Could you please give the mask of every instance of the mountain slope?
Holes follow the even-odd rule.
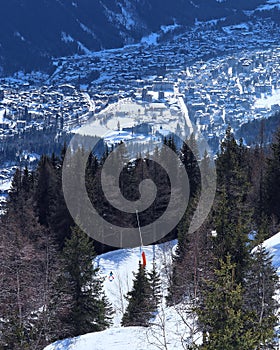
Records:
[[[104,284],[106,294],[111,302],[116,312],[113,327],[104,331],[85,335],[76,338],[59,341],[46,347],[44,350],[140,350],[154,350],[160,348],[160,340],[163,336],[162,330],[159,330],[163,318],[165,320],[166,334],[169,350],[184,350],[181,340],[186,339],[189,332],[179,315],[178,311],[172,307],[165,307],[164,304],[154,321],[154,326],[148,329],[143,327],[120,327],[122,300],[121,295],[126,294],[132,285],[132,271],[136,271],[139,257],[139,248],[134,249],[124,249],[104,254],[99,256],[96,261],[100,268],[103,275],[106,279]],[[164,266],[170,264],[172,253],[174,250],[176,242],[174,241],[164,244],[155,246],[154,251],[152,247],[145,247],[144,249],[147,256],[147,269],[151,269],[152,259],[155,255],[157,265],[162,269],[162,277],[165,275]],[[273,264],[278,270],[280,276],[280,232],[263,243],[263,245],[273,256]],[[116,278],[111,283],[107,277],[111,270]],[[166,289],[166,282],[163,278],[163,289]],[[200,334],[196,334],[198,343]]]
[[[240,0],[179,0],[175,2],[170,0],[47,0],[11,0],[1,3],[0,40],[0,65],[4,69],[4,73],[10,72],[20,69],[30,70],[42,67],[46,69],[50,62],[51,57],[56,57],[106,48],[120,47],[126,44],[139,41],[144,36],[159,29],[161,25],[167,25],[175,22],[186,25],[193,24],[195,19],[202,20],[225,17],[234,21],[245,19],[244,10],[252,10],[265,3],[265,0],[249,0],[245,2]]]
[[[166,318],[166,336],[171,345],[170,350],[183,350],[180,334],[184,334],[186,332],[184,323],[182,324],[179,314],[171,307],[162,309],[156,317],[154,321],[155,326],[149,329],[145,327],[120,327],[121,320],[123,312],[127,305],[127,302],[124,297],[131,288],[133,283],[133,271],[137,271],[141,253],[138,247],[133,249],[123,249],[103,254],[97,257],[95,261],[96,265],[100,267],[100,273],[105,279],[104,287],[106,295],[111,303],[115,311],[113,327],[104,331],[91,334],[87,334],[76,338],[59,341],[46,347],[44,350],[132,350],[154,350],[158,349],[159,341],[155,337],[162,338],[161,332],[158,328],[162,317]],[[154,257],[161,273],[162,285],[162,289],[166,291],[167,285],[167,270],[171,265],[172,255],[175,249],[176,241],[172,241],[159,245],[144,247],[145,254],[147,259],[147,270],[151,270]],[[112,281],[108,278],[112,270],[114,278]]]

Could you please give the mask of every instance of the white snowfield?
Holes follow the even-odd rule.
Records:
[[[132,249],[122,249],[104,254],[97,257],[95,261],[96,265],[99,266],[101,275],[105,278],[104,286],[105,292],[115,311],[114,322],[114,327],[119,327],[121,322],[122,316],[125,310],[127,303],[124,297],[132,287],[133,283],[133,272],[137,272],[139,264],[141,260],[141,253],[140,248],[136,248]],[[148,270],[152,269],[153,257],[155,257],[158,269],[161,270],[161,276],[166,276],[165,266],[170,266],[172,253],[172,249],[177,242],[173,241],[161,245],[144,247],[143,250],[146,256],[147,264],[146,268]],[[111,281],[109,277],[110,272],[113,272],[114,279]],[[166,282],[163,278],[163,289],[165,289]]]
[[[45,350],[111,350],[115,349],[124,350],[132,350],[136,349],[143,350],[147,349],[145,338],[145,329],[142,330],[140,327],[129,327],[125,328],[111,328],[105,331],[88,334],[73,339],[69,339],[56,343],[45,348]],[[154,349],[153,347],[148,349]]]
[[[280,232],[279,232],[264,242],[263,245],[266,249],[266,250],[270,252],[270,253],[273,257],[273,264],[276,269],[277,267],[278,274],[280,277]]]
[[[153,336],[151,329],[140,327],[124,327],[120,328],[114,327],[101,332],[87,334],[76,338],[59,341],[45,348],[44,350],[148,350],[164,349],[162,346],[163,340],[159,330],[156,329],[152,332],[156,332]],[[172,333],[177,333],[169,326],[167,340],[169,350],[183,350],[181,342],[181,337],[178,331],[177,337]],[[170,313],[169,318],[173,320],[174,316]]]
[[[199,343],[201,339],[200,334],[195,332],[195,328],[188,328],[193,325],[195,320],[188,319],[188,327],[184,322],[181,316],[180,310],[180,306],[176,310],[172,307],[166,307],[163,301],[159,311],[153,322],[153,326],[148,328],[140,327],[121,327],[120,322],[127,303],[123,297],[132,286],[133,276],[132,272],[137,270],[140,257],[140,248],[133,249],[123,249],[101,255],[97,257],[96,262],[100,267],[101,274],[106,278],[104,285],[105,291],[115,311],[114,322],[113,326],[105,331],[88,334],[76,338],[59,341],[46,347],[44,350],[154,350],[159,349],[178,350],[182,350],[186,348],[186,340],[190,334],[190,330],[194,331],[193,340]],[[171,258],[175,251],[176,241],[173,241],[160,245],[145,247],[144,249],[147,259],[147,270],[151,269],[153,258],[155,256],[157,265],[161,272],[164,293],[166,294],[166,277],[169,273]],[[280,273],[280,232],[263,243],[263,246],[273,254],[273,263]],[[109,279],[109,275],[112,270],[115,279],[111,282]],[[166,347],[163,346],[165,341]]]

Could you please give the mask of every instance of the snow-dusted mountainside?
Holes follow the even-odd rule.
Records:
[[[30,70],[42,67],[46,69],[50,62],[51,57],[55,57],[80,53],[86,53],[90,50],[98,50],[105,48],[121,47],[126,44],[140,41],[141,38],[159,30],[161,26],[177,23],[184,25],[192,25],[196,20],[203,21],[220,18],[225,18],[230,23],[234,23],[248,20],[254,10],[258,8],[266,11],[258,11],[263,13],[278,7],[275,0],[250,0],[246,1],[238,0],[145,0],[141,1],[129,0],[22,0],[11,0],[1,3],[0,40],[0,65],[5,72],[14,71],[23,68]]]
[[[180,310],[165,306],[163,301],[162,307],[154,321],[154,326],[149,328],[137,327],[120,327],[120,322],[123,308],[127,305],[123,297],[132,286],[133,275],[132,272],[137,270],[139,255],[139,248],[133,249],[124,249],[100,255],[95,261],[100,267],[100,272],[106,278],[104,287],[106,293],[116,312],[115,314],[113,327],[101,332],[84,335],[76,338],[59,341],[46,347],[44,350],[144,350],[153,350],[158,349],[163,338],[161,326],[164,320],[166,328],[165,334],[167,338],[168,345],[168,349],[181,350],[185,349],[182,344],[182,340],[185,341],[189,332],[180,316]],[[166,276],[175,247],[176,242],[175,241],[156,246],[144,248],[147,258],[147,270],[151,268],[153,256],[155,256],[157,264],[161,270],[163,288],[166,292]],[[273,264],[277,268],[280,276],[280,232],[263,243],[263,245],[273,256]],[[108,277],[111,271],[113,272],[115,279],[111,282]],[[201,335],[196,334],[197,343]]]

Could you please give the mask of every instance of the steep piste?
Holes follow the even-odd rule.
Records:
[[[126,307],[127,303],[123,298],[132,285],[133,276],[132,272],[137,270],[137,266],[139,257],[139,248],[133,249],[122,249],[100,255],[96,258],[96,263],[100,268],[100,273],[105,279],[104,287],[106,294],[115,310],[114,323],[112,327],[102,332],[98,332],[84,335],[76,338],[59,341],[46,347],[44,350],[108,350],[129,350],[133,349],[142,350],[155,350],[159,348],[159,343],[155,340],[157,336],[160,340],[163,334],[158,331],[159,326],[154,326],[149,333],[144,327],[120,327],[120,322],[122,314],[122,307]],[[186,330],[181,318],[173,307],[168,307],[164,306],[157,316],[154,322],[155,325],[160,325],[160,319],[166,318],[166,334],[170,350],[184,350],[181,341],[180,335],[185,334]],[[144,247],[147,257],[148,264],[147,266],[150,271],[153,257],[155,257],[157,265],[161,274],[163,291],[167,288],[165,276],[166,270],[166,265],[170,266],[171,262],[176,246],[176,241],[172,241],[160,245]],[[261,244],[273,257],[273,264],[277,269],[280,276],[280,233],[278,233]],[[110,281],[109,277],[111,270],[115,276],[114,280]],[[197,343],[201,342],[198,334],[197,339]]]

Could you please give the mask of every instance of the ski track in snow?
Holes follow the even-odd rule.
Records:
[[[45,350],[135,350],[153,350],[158,348],[152,345],[147,341],[146,328],[138,327],[121,327],[120,324],[123,313],[127,305],[127,301],[123,298],[132,287],[133,283],[133,272],[137,272],[141,255],[140,247],[131,249],[121,249],[103,254],[97,257],[94,262],[95,267],[100,267],[100,274],[104,279],[104,290],[115,312],[112,327],[102,332],[98,332],[81,336],[73,339],[68,339],[54,343],[45,348]],[[166,282],[164,276],[165,260],[170,266],[172,255],[174,253],[177,240],[153,246],[147,246],[143,247],[147,260],[147,271],[151,270],[153,262],[153,257],[155,256],[157,267],[161,274],[163,286]],[[169,311],[166,317],[170,320],[171,336],[174,328],[176,328],[179,321],[172,316],[172,312]],[[113,272],[114,280],[110,282],[109,275],[111,271]],[[180,349],[178,343],[174,349]]]
[[[131,288],[133,281],[133,271],[137,271],[140,258],[140,248],[132,249],[121,249],[98,256],[95,260],[95,265],[100,266],[100,273],[105,279],[104,286],[105,292],[112,305],[115,310],[114,323],[112,327],[104,331],[84,335],[76,338],[59,341],[46,347],[44,350],[154,350],[159,349],[159,345],[151,336],[147,336],[147,328],[139,327],[121,327],[120,323],[122,315],[122,311],[127,305],[122,296],[126,294]],[[166,321],[166,328],[169,350],[183,350],[180,337],[186,331],[183,327],[181,319],[173,308],[165,308],[164,313]],[[166,258],[170,264],[171,258],[175,251],[176,241],[172,241],[159,245],[143,247],[147,258],[147,270],[151,270],[154,253],[156,259],[156,263],[163,279],[164,273],[164,261]],[[278,270],[280,276],[280,232],[275,235],[262,244],[273,256],[273,264]],[[108,277],[111,271],[112,271],[115,278],[111,283]]]
[[[124,310],[127,305],[127,303],[123,297],[132,288],[133,282],[133,273],[138,270],[139,261],[141,261],[141,253],[140,248],[135,248],[133,249],[121,249],[98,256],[95,261],[96,265],[100,267],[100,274],[105,278],[104,285],[105,292],[115,311],[114,326],[119,327]],[[172,253],[172,249],[176,243],[176,241],[160,244],[162,245],[148,246],[143,248],[147,259],[147,270],[151,270],[154,254],[157,266],[160,272],[164,267],[164,262],[163,262],[165,254],[169,260]],[[111,271],[113,272],[114,280],[110,282],[109,275]]]

